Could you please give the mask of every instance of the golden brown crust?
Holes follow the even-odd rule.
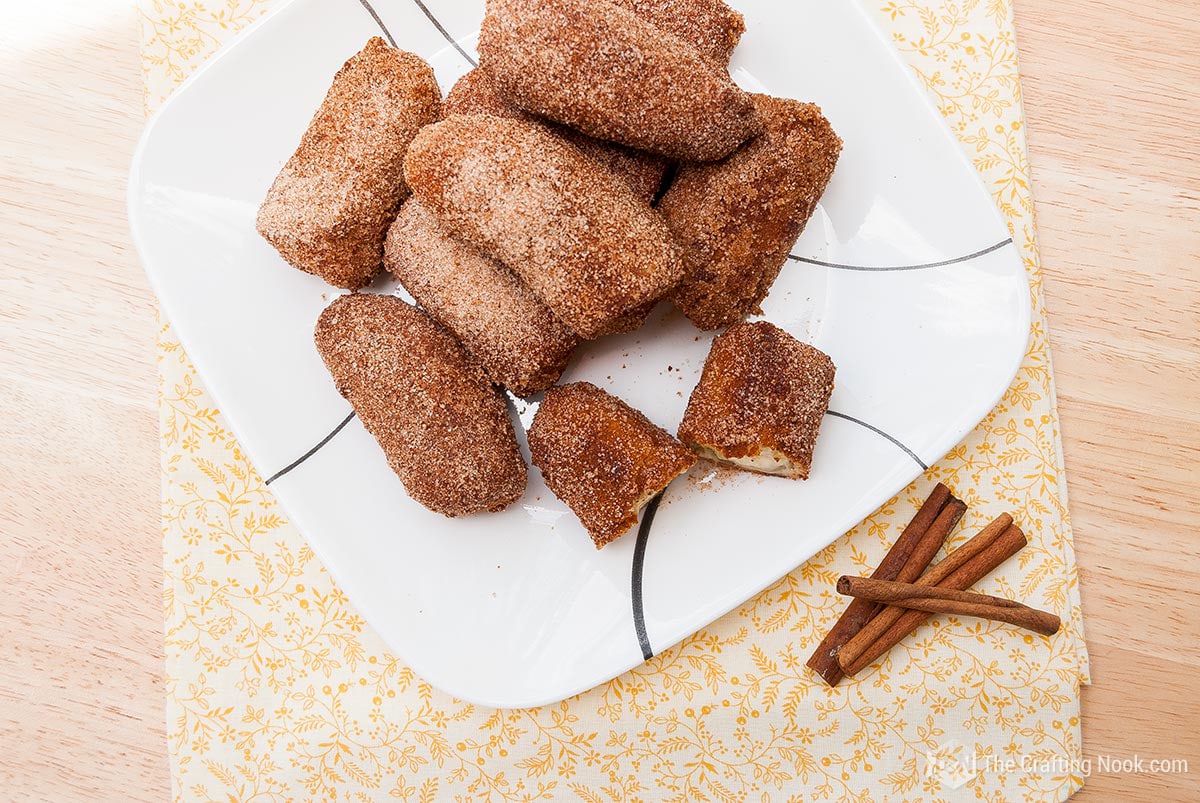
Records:
[[[440,117],[441,93],[431,68],[418,56],[390,47],[376,36],[341,68],[297,148],[274,181],[257,215],[257,230],[290,264],[342,288],[357,289],[366,285],[380,269],[385,231],[407,193],[402,174],[404,153],[419,129]]]
[[[677,37],[691,45],[706,58],[724,68],[729,65],[733,52],[746,28],[743,16],[720,0],[611,0],[658,28]]]
[[[643,414],[590,383],[582,382],[548,389],[528,433],[533,464],[539,468],[549,489],[570,507],[588,531],[598,549],[629,530],[636,523],[639,510],[647,501],[695,463],[695,456],[667,432],[650,422]]]
[[[682,268],[669,232],[659,215],[616,177],[538,124],[483,115],[453,116],[423,129],[410,146],[405,167],[407,181],[420,202],[452,230],[513,270],[568,328],[586,339],[600,335],[613,320],[671,291],[679,280]]]
[[[415,197],[404,204],[394,224],[390,227],[385,248],[385,265],[422,307],[450,330],[483,365],[492,380],[519,396],[526,396],[552,386],[564,369],[578,341],[510,270],[451,233]]]
[[[842,144],[816,105],[756,94],[755,101],[767,130],[727,159],[716,163],[683,165],[658,206],[682,250],[687,271],[673,298],[676,304],[695,325],[706,330],[723,327],[759,309],[833,173]]]
[[[595,139],[573,129],[544,120],[519,108],[504,96],[497,84],[483,68],[475,68],[462,76],[448,93],[444,106],[445,114],[483,114],[532,122],[542,122],[556,134],[570,142],[599,163],[624,179],[637,196],[649,202],[656,197],[666,170],[666,161],[663,157]]]
[[[478,46],[482,64],[516,105],[597,138],[676,158],[698,161],[721,159],[762,129],[750,96],[734,84],[725,69],[701,55],[695,47],[607,0],[488,0]]]
[[[499,511],[524,494],[527,475],[507,409],[498,390],[488,380],[480,364],[439,324],[426,313],[390,295],[353,294],[340,297],[322,312],[315,331],[316,345],[340,392],[349,400],[362,423],[378,442],[412,498],[432,510],[451,517],[482,511]]]
[[[678,435],[692,449],[706,448],[721,458],[746,458],[773,451],[785,457],[791,478],[807,479],[816,438],[833,389],[835,370],[832,360],[818,349],[803,343],[772,324],[762,321],[736,323],[714,340],[700,380],[691,395]]]

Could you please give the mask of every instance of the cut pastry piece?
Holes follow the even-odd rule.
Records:
[[[572,509],[591,536],[597,548],[601,548],[630,529],[636,522],[641,508],[695,462],[695,456],[667,432],[650,422],[643,414],[590,383],[582,382],[548,389],[528,433],[532,461],[541,471],[548,488]]]
[[[316,345],[340,392],[348,399],[366,429],[375,437],[411,497],[431,510],[450,517],[482,511],[499,511],[521,496],[526,486],[526,471],[506,405],[476,359],[467,353],[448,331],[426,313],[393,296],[354,294],[340,297],[322,312],[315,331]]]
[[[627,9],[606,0],[489,0],[478,43],[481,64],[517,106],[601,139],[676,158],[697,161],[721,159],[762,129],[750,96],[734,84],[724,66],[712,62],[686,41],[662,30]]]
[[[661,30],[674,35],[695,48],[701,55],[724,68],[728,66],[734,50],[745,30],[744,17],[721,0],[611,0],[618,5],[624,7]]]
[[[403,178],[403,157],[417,130],[441,117],[441,92],[430,66],[413,54],[390,47],[376,36],[340,69],[296,150],[277,176],[259,210],[256,223],[258,232],[292,265],[342,288],[359,289],[369,282],[380,270],[385,233],[407,193]]]
[[[483,365],[492,380],[522,398],[553,385],[566,366],[578,340],[512,272],[448,230],[414,198],[405,203],[388,233],[385,251],[385,265],[423,308],[444,324]]]
[[[700,380],[691,395],[678,433],[681,440],[703,457],[727,463],[746,470],[798,479],[808,478],[818,432],[834,386],[835,365],[827,355],[768,322],[741,322],[731,327],[714,340]]]
[[[685,277],[674,294],[674,303],[699,328],[709,330],[724,327],[747,315],[757,313],[832,176],[842,144],[817,106],[758,94],[754,99],[767,130],[727,159],[717,163],[681,165],[673,183],[657,206],[677,239],[686,267]]]
[[[412,143],[405,161],[405,176],[416,197],[445,225],[515,272],[565,325],[585,339],[609,332],[615,320],[668,293],[677,283],[683,271],[671,234],[656,211],[635,195],[624,182],[538,123],[481,115],[454,115],[422,130]]]
[[[484,114],[533,122],[541,122],[603,166],[623,178],[637,196],[649,203],[658,194],[666,169],[666,159],[660,156],[595,139],[565,126],[542,120],[536,116],[519,108],[503,95],[493,79],[482,68],[476,68],[463,75],[455,84],[448,94],[444,105],[446,114]]]

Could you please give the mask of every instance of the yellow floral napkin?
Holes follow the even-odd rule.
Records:
[[[867,1],[959,136],[1007,217],[1031,278],[1034,311],[1029,354],[1003,401],[961,445],[857,528],[736,611],[609,684],[562,703],[535,710],[491,710],[458,701],[433,689],[390,653],[349,604],[287,520],[236,442],[167,324],[159,337],[167,719],[173,793],[176,800],[487,800],[580,799],[588,801],[793,800],[1061,800],[1080,787],[1079,689],[1088,676],[1042,295],[1010,0]],[[937,617],[855,681],[831,690],[808,674],[803,662],[845,604],[830,588],[838,574],[873,568],[936,479],[947,483],[972,506],[955,543],[1003,510],[1013,511],[1032,545],[982,586],[1061,613],[1066,627],[1049,640],[979,620]],[[146,107],[151,110],[212,52],[280,0],[141,0]]]

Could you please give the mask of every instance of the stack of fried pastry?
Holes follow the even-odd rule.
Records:
[[[348,290],[360,290],[385,267],[414,298],[419,308],[392,297],[340,296],[321,317],[317,346],[340,390],[378,441],[414,500],[449,516],[503,508],[524,491],[525,471],[498,387],[525,398],[555,385],[579,342],[639,328],[657,303],[668,299],[702,330],[724,329],[757,312],[833,173],[842,144],[816,105],[744,92],[730,79],[728,64],[745,26],[742,17],[719,0],[489,0],[478,43],[480,66],[461,78],[443,101],[431,69],[420,58],[373,39],[338,72],[324,102],[259,209],[258,230],[290,264]],[[816,428],[832,385],[832,362],[774,328],[740,330],[735,325],[717,346],[680,434],[687,446],[614,397],[584,382],[548,391],[530,433],[531,453],[551,489],[577,512],[599,547],[629,529],[640,507],[701,455],[745,468],[801,478],[807,475]],[[753,395],[786,386],[806,412],[790,418]],[[773,361],[761,370],[729,356],[745,350]],[[761,382],[763,371],[797,372],[785,380]],[[756,428],[746,422],[763,415],[776,418]]]

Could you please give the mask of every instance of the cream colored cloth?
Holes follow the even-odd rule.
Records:
[[[968,150],[1006,217],[1032,280],[1034,315],[1028,356],[1003,401],[972,434],[920,479],[851,532],[741,608],[624,676],[561,704],[525,711],[497,711],[466,704],[434,690],[393,657],[336,588],[245,457],[167,324],[160,335],[167,722],[174,795],[179,800],[478,800],[581,799],[589,801],[678,800],[1061,800],[1080,786],[1079,688],[1088,678],[1042,297],[1011,11],[1008,0],[875,1],[871,6]],[[829,690],[804,668],[806,658],[845,604],[831,589],[838,574],[866,572],[878,561],[935,480],[945,481],[972,506],[955,544],[1000,512],[1012,510],[1033,543],[980,588],[1053,609],[1067,625],[1052,639],[973,619],[936,617],[854,682]],[[152,111],[195,66],[279,0],[142,0],[146,106]],[[352,0],[345,13],[363,13]]]

